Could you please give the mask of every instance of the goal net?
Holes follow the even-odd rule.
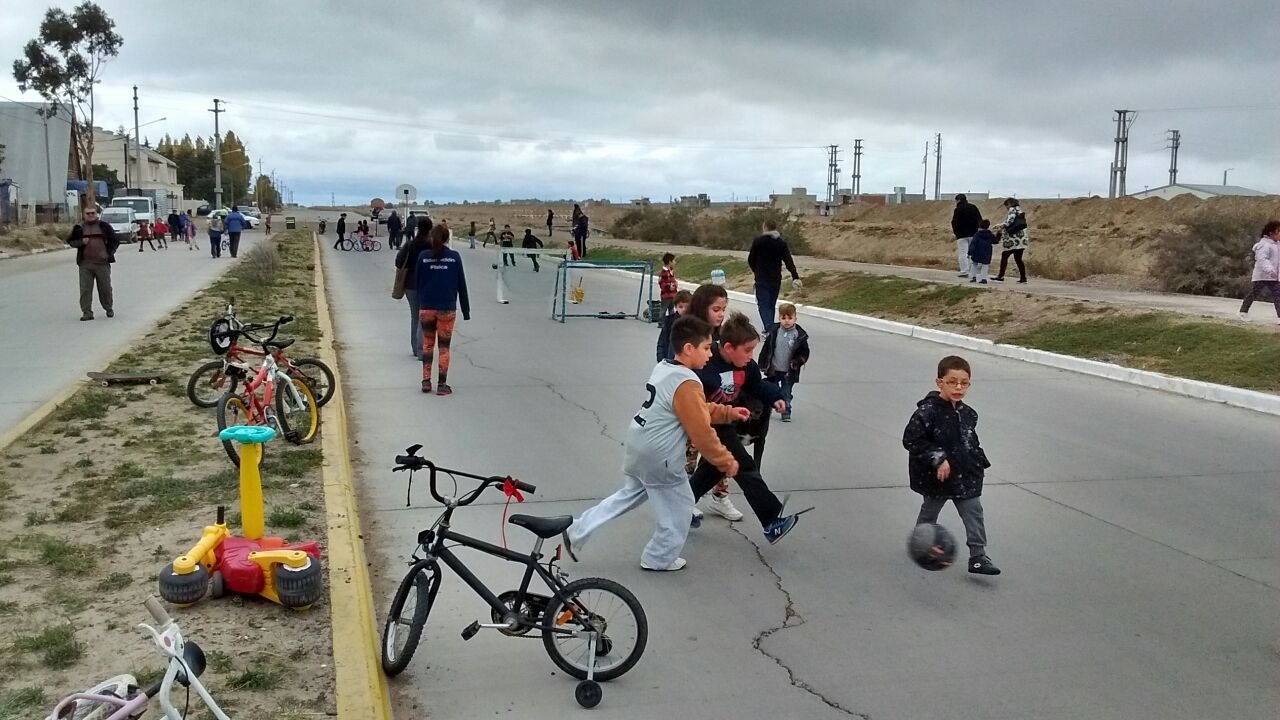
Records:
[[[619,319],[634,318],[648,321],[654,301],[653,287],[655,279],[652,263],[641,261],[612,261],[570,260],[563,248],[497,248],[492,256],[491,267],[496,276],[496,295],[499,303],[540,301],[550,295],[552,319],[563,322],[572,317],[589,317],[603,319]]]

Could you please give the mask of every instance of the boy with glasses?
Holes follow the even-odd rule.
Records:
[[[904,432],[903,443],[909,454],[910,488],[924,497],[916,524],[935,523],[942,508],[949,499],[954,504],[964,524],[970,554],[968,572],[983,575],[999,575],[1001,571],[986,554],[986,535],[981,497],[984,472],[990,465],[976,433],[977,415],[975,410],[963,402],[971,383],[971,371],[967,361],[957,356],[946,356],[938,363],[936,388],[920,401]]]

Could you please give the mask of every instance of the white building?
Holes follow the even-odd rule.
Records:
[[[17,202],[24,205],[60,205],[66,202],[67,182],[74,168],[73,150],[71,146],[70,116],[64,108],[47,120],[38,111],[48,106],[14,102],[0,102],[0,144],[5,145],[3,162],[0,166],[0,180],[9,180],[21,190]]]
[[[1128,197],[1140,199],[1153,198],[1170,199],[1178,196],[1190,194],[1200,199],[1207,199],[1226,196],[1247,197],[1266,197],[1269,193],[1239,186],[1194,184],[1176,183],[1129,194]]]
[[[127,181],[125,188],[159,192],[163,197],[172,197],[175,203],[185,199],[185,187],[178,183],[176,163],[157,152],[145,147],[138,148],[127,135],[122,135],[94,127],[94,162],[102,164],[115,171],[122,182]],[[141,169],[139,174],[138,157],[140,153]]]
[[[807,187],[792,187],[790,194],[770,194],[770,205],[775,208],[787,210],[799,215],[803,215],[814,212],[818,206],[817,195],[807,194]]]

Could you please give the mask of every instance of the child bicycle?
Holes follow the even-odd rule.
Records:
[[[144,604],[156,623],[156,628],[143,623],[138,626],[151,636],[161,654],[168,658],[168,668],[162,679],[147,689],[138,688],[135,677],[128,675],[116,676],[82,693],[75,694],[61,701],[45,720],[131,720],[142,715],[152,699],[157,699],[165,720],[182,720],[188,713],[192,688],[216,720],[230,720],[213,699],[198,678],[206,664],[204,653],[195,642],[185,640],[179,628],[155,598],[149,596]],[[187,688],[186,707],[180,714],[169,696],[175,682]]]
[[[549,658],[563,671],[579,680],[574,697],[583,708],[595,707],[603,697],[599,682],[612,680],[628,672],[639,660],[647,644],[647,617],[637,598],[621,584],[602,578],[583,578],[571,582],[556,564],[560,557],[560,545],[551,560],[541,563],[543,542],[562,533],[572,522],[572,516],[540,517],[519,514],[510,516],[506,522],[528,529],[538,537],[530,554],[522,554],[451,530],[453,511],[472,503],[489,487],[500,487],[508,496],[523,501],[520,492],[535,493],[536,487],[509,477],[481,476],[438,466],[416,454],[421,446],[416,444],[395,459],[394,471],[409,470],[409,492],[415,470],[429,470],[430,494],[446,508],[432,526],[419,532],[409,569],[395,593],[384,625],[381,653],[384,672],[391,677],[400,673],[411,661],[441,583],[440,563],[444,563],[490,606],[492,623],[473,622],[460,633],[468,641],[482,629],[495,629],[509,637],[521,637],[538,630]],[[494,595],[451,550],[461,545],[526,567],[519,588]],[[437,488],[437,473],[449,475],[456,482],[459,477],[482,481],[479,486],[459,497],[441,495]],[[551,595],[528,592],[535,573],[545,584]]]

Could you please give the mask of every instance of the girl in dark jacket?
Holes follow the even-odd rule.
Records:
[[[447,380],[450,363],[450,345],[459,304],[464,320],[469,320],[470,308],[461,254],[447,247],[450,231],[442,223],[429,230],[430,249],[418,256],[415,282],[420,309],[419,314],[422,331],[422,374],[421,389],[424,394],[432,392],[431,374],[433,358],[437,344],[439,348],[438,381],[434,389],[437,395],[448,395],[452,392]]]

